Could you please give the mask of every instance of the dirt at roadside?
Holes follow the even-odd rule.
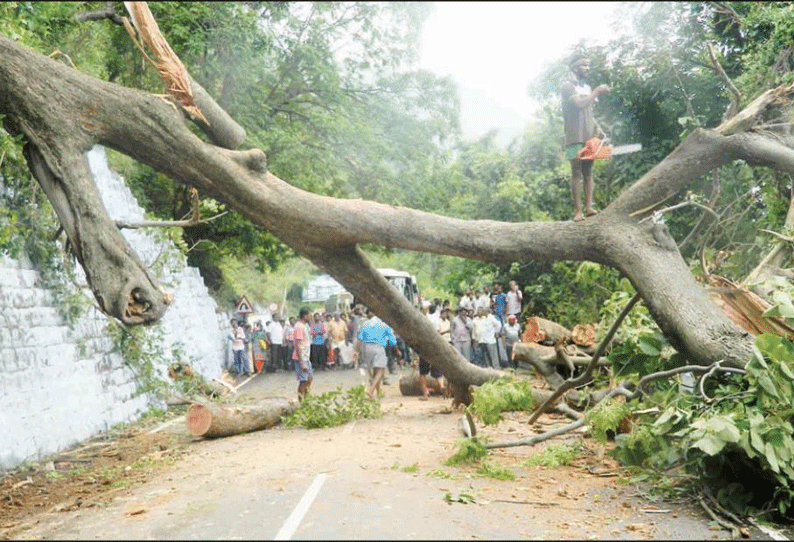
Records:
[[[145,482],[189,452],[190,436],[165,432],[149,434],[150,426],[137,425],[82,444],[74,449],[28,465],[0,474],[0,537],[12,538],[16,528],[24,525],[25,521],[42,512],[61,512],[103,506],[122,492]]]
[[[458,425],[462,413],[451,410],[450,401],[436,396],[425,402],[400,395],[395,374],[382,401],[383,418],[355,423],[355,447],[344,429],[313,430],[279,427],[257,433],[213,441],[191,438],[177,415],[169,425],[161,420],[140,424],[97,439],[43,461],[3,474],[0,483],[0,538],[70,538],[70,531],[59,531],[64,517],[78,523],[79,510],[112,508],[117,500],[133,499],[144,489],[163,479],[186,479],[173,493],[191,493],[194,476],[178,476],[195,455],[223,454],[217,466],[229,475],[230,453],[239,458],[254,457],[265,442],[273,458],[285,458],[284,466],[273,461],[274,474],[287,467],[297,445],[307,457],[337,456],[361,465],[361,484],[367,484],[368,473],[407,477],[424,477],[429,485],[443,477],[466,481],[467,491],[438,492],[438,502],[446,498],[451,506],[466,506],[466,500],[545,511],[546,516],[564,508],[564,514],[543,531],[543,538],[577,538],[583,527],[591,538],[676,538],[676,531],[660,525],[686,519],[687,525],[682,538],[730,538],[730,533],[711,523],[695,506],[648,501],[647,489],[630,483],[626,472],[607,455],[605,446],[579,432],[567,434],[536,447],[515,447],[492,450],[489,460],[518,474],[517,480],[497,480],[477,473],[477,466],[448,467],[442,461],[453,454],[461,433]],[[259,375],[240,389],[241,402],[276,396],[294,397],[295,379],[291,373]],[[528,467],[522,463],[545,446],[562,442],[579,443],[583,450],[574,462],[558,468]],[[479,433],[495,441],[514,440],[527,435],[526,413],[506,413],[504,421],[495,426],[479,427]],[[360,384],[361,377],[354,371],[318,372],[312,389],[316,393]],[[542,431],[569,421],[559,416],[542,416],[534,430]],[[127,516],[147,513],[146,507],[126,512]],[[135,531],[121,531],[118,535],[136,537]],[[333,436],[317,438],[317,430]],[[515,537],[535,537],[531,534],[515,533]],[[692,532],[693,525],[699,526],[700,533]]]

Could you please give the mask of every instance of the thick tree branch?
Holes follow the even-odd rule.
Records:
[[[330,198],[301,191],[266,171],[265,155],[260,150],[234,151],[204,143],[186,127],[181,114],[157,97],[97,80],[0,37],[0,109],[13,133],[21,133],[37,147],[57,177],[62,159],[84,160],[83,154],[96,143],[113,148],[228,205],[314,261],[334,263],[334,251],[348,252],[361,243],[458,256],[500,264],[525,261],[587,260],[615,267],[627,275],[674,346],[707,365],[719,358],[740,367],[749,357],[751,339],[725,317],[709,300],[703,289],[692,277],[674,242],[662,228],[637,223],[643,216],[628,216],[638,210],[652,211],[700,174],[737,158],[791,171],[793,153],[786,138],[767,134],[738,134],[733,124],[729,138],[715,131],[699,130],[601,213],[584,222],[507,223],[487,220],[469,221],[362,200]],[[373,306],[401,334],[408,329],[398,308]],[[339,263],[340,283],[357,296],[367,289],[354,274],[341,276],[348,263]],[[446,360],[447,351],[429,340],[422,347]],[[765,106],[777,105],[788,96],[781,90]],[[120,292],[104,289],[95,295],[114,296]],[[89,238],[97,232],[83,231],[80,237]],[[763,113],[759,105],[752,118]],[[314,227],[305,227],[310,217]],[[80,190],[97,190],[81,185]]]
[[[97,10],[80,12],[75,15],[75,19],[80,22],[95,21],[108,19],[118,25],[123,25],[122,18],[115,10],[113,2],[107,2],[105,7]]]

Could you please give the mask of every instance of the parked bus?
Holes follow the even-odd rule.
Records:
[[[387,268],[379,268],[378,270],[397,290],[401,292],[412,305],[418,306],[419,300],[419,292],[416,277],[405,271],[398,270]],[[354,305],[360,303],[360,300],[354,298]]]

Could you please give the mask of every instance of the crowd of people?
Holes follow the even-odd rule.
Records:
[[[368,371],[370,382],[367,393],[371,398],[379,393],[388,371],[393,375],[399,367],[418,366],[422,400],[428,399],[427,374],[439,379],[444,376],[427,360],[417,357],[400,337],[370,309],[358,305],[349,310],[330,313],[301,308],[297,317],[284,318],[277,314],[264,324],[260,320],[250,324],[232,318],[229,336],[236,374],[241,377],[263,372],[294,371],[299,384],[298,393],[301,398],[308,392],[315,370],[354,369],[361,367]],[[510,366],[513,345],[520,340],[521,328],[519,321],[522,309],[523,294],[515,281],[510,281],[506,294],[499,283],[481,288],[467,289],[458,301],[453,317],[449,299],[420,300],[420,309],[445,339],[469,361],[483,367],[504,368]]]

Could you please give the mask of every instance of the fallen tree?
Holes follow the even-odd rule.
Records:
[[[627,276],[672,345],[694,362],[705,366],[720,360],[727,366],[743,367],[752,353],[752,336],[727,318],[693,276],[663,224],[651,219],[659,209],[697,177],[736,159],[794,173],[794,139],[784,130],[767,125],[762,132],[753,126],[790,109],[794,89],[787,85],[763,93],[744,110],[714,130],[697,129],[674,151],[597,215],[584,221],[506,223],[487,220],[464,220],[362,200],[325,197],[299,190],[267,171],[265,154],[259,149],[232,150],[203,141],[185,126],[186,113],[171,101],[96,79],[0,36],[0,112],[7,132],[24,136],[25,154],[31,171],[50,199],[101,309],[129,325],[154,323],[167,309],[171,297],[124,241],[102,204],[88,168],[86,154],[96,144],[112,148],[222,202],[267,230],[331,275],[388,323],[407,343],[453,381],[478,385],[500,374],[468,363],[438,334],[428,320],[387,283],[358,247],[363,243],[470,258],[501,265],[524,261],[586,260],[617,268]],[[304,227],[310,217],[314,228]]]

